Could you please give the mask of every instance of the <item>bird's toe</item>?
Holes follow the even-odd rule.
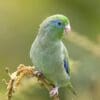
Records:
[[[50,96],[52,97],[56,95],[58,95],[58,87],[53,88],[50,92]]]

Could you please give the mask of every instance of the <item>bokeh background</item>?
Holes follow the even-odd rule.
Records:
[[[70,57],[75,62],[73,67],[71,68],[72,70],[71,80],[78,94],[77,97],[73,96],[72,94],[68,92],[64,89],[61,90],[61,94],[63,98],[60,100],[100,100],[100,0],[0,0],[0,80],[1,82],[4,78],[8,80],[9,78],[5,71],[5,67],[9,68],[11,72],[15,71],[17,66],[22,63],[26,65],[32,65],[32,64],[29,57],[29,53],[31,45],[37,33],[39,26],[40,23],[47,17],[54,14],[63,14],[69,17],[71,24],[72,29],[73,31],[70,35],[65,37],[63,40],[68,49]],[[20,92],[15,96],[15,100],[49,100],[48,95],[48,93],[43,90],[38,90],[36,86],[32,86],[35,88],[29,87],[30,88],[26,88],[25,87],[24,92]],[[0,82],[0,100],[6,100],[6,86],[4,83]],[[41,91],[40,93],[38,92]]]

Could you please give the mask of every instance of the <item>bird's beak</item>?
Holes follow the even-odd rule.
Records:
[[[70,24],[69,24],[65,26],[64,32],[67,33],[71,31],[71,29]]]

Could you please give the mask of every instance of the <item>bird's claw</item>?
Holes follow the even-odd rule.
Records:
[[[58,96],[58,87],[53,88],[50,92],[50,96],[52,97],[56,95]]]
[[[35,71],[34,74],[36,76],[40,79],[40,78],[44,78],[44,77],[43,73],[39,71]]]

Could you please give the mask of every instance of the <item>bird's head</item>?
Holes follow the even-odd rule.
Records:
[[[57,14],[59,15],[54,15],[47,18],[41,23],[39,33],[43,33],[41,34],[48,37],[48,38],[57,39],[61,39],[61,38],[63,35],[63,33],[68,33],[71,29],[69,20],[66,16],[62,15],[61,15]]]

